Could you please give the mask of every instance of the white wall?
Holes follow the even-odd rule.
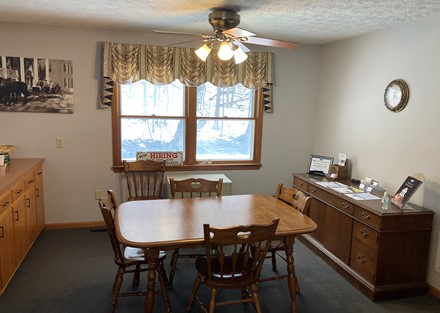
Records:
[[[316,127],[315,150],[325,154],[336,156],[343,151],[353,163],[352,178],[370,177],[379,180],[393,195],[408,175],[422,171],[427,181],[415,194],[411,201],[434,211],[434,226],[431,241],[431,253],[427,283],[440,290],[440,270],[438,244],[440,214],[440,171],[439,166],[440,146],[438,137],[440,133],[440,93],[438,92],[440,84],[440,40],[440,21],[437,19],[414,23],[325,46],[323,50],[320,77],[320,95]],[[406,80],[410,88],[410,97],[408,105],[401,113],[395,113],[387,110],[383,100],[385,88],[389,82],[398,78]]]
[[[166,45],[175,42],[181,42],[183,38],[154,34],[117,32],[18,24],[0,23],[0,55],[73,60],[74,73],[74,113],[69,115],[42,113],[0,113],[0,144],[16,144],[11,158],[28,157],[45,157],[46,224],[81,222],[102,220],[94,195],[94,189],[104,190],[111,188],[121,194],[125,187],[120,184],[120,175],[112,172],[111,127],[110,110],[97,110],[100,68],[100,51],[97,43],[105,41],[146,44]],[[262,169],[258,170],[225,172],[233,182],[232,192],[236,194],[247,193],[261,193],[274,194],[277,182],[292,184],[292,173],[305,170],[310,152],[313,146],[314,114],[317,101],[316,87],[319,78],[318,73],[321,48],[304,46],[296,50],[274,49],[275,54],[276,82],[274,88],[274,114],[265,114],[263,125]],[[58,136],[64,139],[65,149],[55,149],[55,140]],[[262,47],[252,47],[253,50],[270,50]]]

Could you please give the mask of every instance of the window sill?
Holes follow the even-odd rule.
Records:
[[[260,169],[262,165],[258,163],[243,163],[241,164],[198,164],[188,165],[168,166],[166,170],[170,172],[187,171],[202,171],[239,170],[256,170]],[[112,168],[115,173],[123,172],[123,166],[113,166]]]

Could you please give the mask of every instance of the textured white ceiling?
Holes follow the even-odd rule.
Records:
[[[0,21],[106,29],[132,31],[145,31],[158,30],[200,33],[211,33],[212,29],[208,21],[208,14],[213,7],[234,8],[241,16],[240,28],[256,33],[258,37],[270,38],[297,42],[301,44],[323,44],[383,29],[411,20],[433,16],[440,16],[440,0],[275,0],[217,1],[181,0],[43,0],[0,0]]]

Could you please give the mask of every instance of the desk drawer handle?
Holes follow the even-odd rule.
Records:
[[[19,221],[19,212],[17,211],[15,211],[15,215],[16,215],[15,221]]]
[[[365,264],[367,260],[365,256],[363,254],[359,253],[358,253],[357,257],[359,262],[362,264]]]
[[[361,216],[362,214],[362,218],[366,220],[370,219],[370,215],[363,211],[362,210]]]
[[[34,180],[32,179],[30,180],[26,183],[30,184],[34,182]]]
[[[23,190],[21,189],[19,190],[17,190],[16,193],[17,195],[21,193]]]
[[[8,201],[7,201],[3,203],[3,207],[4,207],[8,206],[10,202]]]
[[[367,238],[369,235],[368,231],[366,230],[368,229],[362,228],[360,231],[362,237]]]
[[[0,230],[1,230],[0,234],[0,238],[4,238],[4,227],[2,226],[0,226]]]
[[[31,203],[30,198],[26,198],[26,207],[29,208],[31,207]]]
[[[345,209],[349,208],[350,205],[347,203],[343,202],[342,205],[343,208]]]
[[[311,187],[310,190],[311,193],[314,193],[318,190],[314,187]]]

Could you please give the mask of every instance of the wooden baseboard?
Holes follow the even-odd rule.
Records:
[[[435,297],[435,298],[440,299],[440,290],[437,289],[429,285],[428,284],[429,288],[428,290],[429,294],[430,294]]]
[[[62,223],[46,224],[44,228],[49,230],[52,229],[60,229],[79,228],[88,228],[101,227],[105,227],[105,223],[102,221],[92,221],[90,222],[84,222],[66,223]]]

